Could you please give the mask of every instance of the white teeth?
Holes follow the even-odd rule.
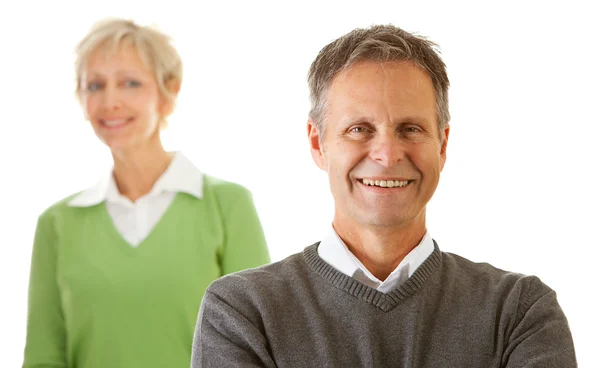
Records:
[[[387,187],[391,188],[394,187],[404,187],[408,185],[410,181],[386,180],[378,180],[362,179],[362,183],[366,185],[372,186]]]

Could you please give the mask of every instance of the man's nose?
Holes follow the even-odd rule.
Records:
[[[395,132],[391,131],[385,131],[383,132],[379,132],[372,142],[373,144],[370,154],[370,158],[385,167],[392,167],[405,158],[405,143],[399,138]]]

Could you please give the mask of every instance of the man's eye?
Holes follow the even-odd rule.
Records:
[[[403,128],[403,131],[409,133],[416,133],[421,131],[420,128],[413,126],[410,126]]]
[[[360,133],[367,132],[367,129],[364,127],[354,127],[350,129],[350,132],[355,133]]]

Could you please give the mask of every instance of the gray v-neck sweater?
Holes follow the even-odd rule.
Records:
[[[502,271],[487,264],[472,262],[453,254],[441,252],[438,247],[404,284],[386,294],[364,285],[336,270],[317,255],[317,243],[280,262],[226,276],[214,282],[204,296],[194,338],[192,367],[415,367],[513,367],[568,368],[577,366],[572,339],[567,320],[557,301],[555,292],[535,277]]]

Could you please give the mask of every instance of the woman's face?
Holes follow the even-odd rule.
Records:
[[[90,55],[81,82],[83,108],[97,136],[112,150],[125,150],[160,141],[160,122],[168,108],[168,101],[161,95],[154,73],[142,60],[136,49],[132,46],[122,45],[115,53],[109,52],[106,47],[100,47]]]

